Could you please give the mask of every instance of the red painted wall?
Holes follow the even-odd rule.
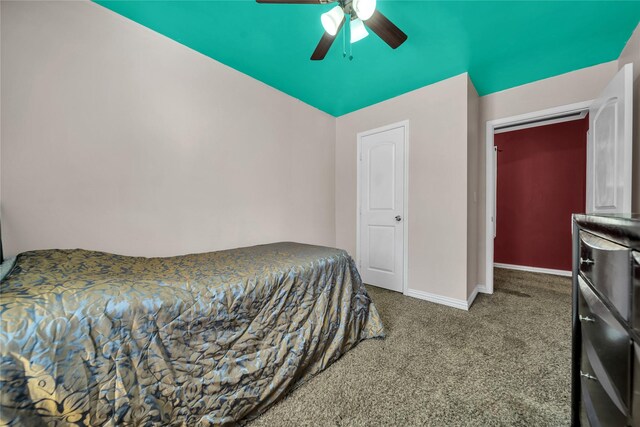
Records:
[[[494,141],[499,150],[498,156],[497,207],[497,235],[495,241],[494,262],[499,263],[564,270],[571,270],[571,213],[584,212],[586,200],[586,133],[588,129],[588,115],[585,119],[496,134]]]

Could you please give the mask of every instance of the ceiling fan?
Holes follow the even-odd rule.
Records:
[[[349,16],[351,37],[351,43],[355,43],[368,35],[365,25],[375,33],[394,50],[407,40],[407,35],[376,9],[376,0],[255,0],[259,3],[284,4],[320,4],[339,3],[335,7],[321,15],[321,22],[325,31],[310,59],[313,60],[323,60],[345,22],[345,16]]]

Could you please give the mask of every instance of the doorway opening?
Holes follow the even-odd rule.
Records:
[[[498,127],[494,131],[495,199],[494,267],[505,269],[543,273],[570,277],[572,273],[572,259],[571,218],[574,213],[584,212],[586,203],[587,134],[589,127],[589,119],[587,110],[551,119],[514,126]]]
[[[538,272],[568,274],[559,263],[553,267],[536,267],[535,263],[541,266],[540,259],[527,261],[528,253],[526,245],[532,243],[522,239],[518,242],[520,250],[510,251],[508,247],[510,242],[496,241],[498,230],[498,213],[504,210],[504,204],[498,211],[498,180],[500,176],[498,157],[503,153],[512,157],[511,161],[518,161],[517,156],[526,154],[526,147],[516,147],[517,141],[509,141],[508,133],[526,132],[527,130],[550,125],[578,122],[585,118],[593,101],[588,101],[487,122],[486,131],[486,183],[485,260],[485,287],[479,291],[491,294],[494,289],[494,265],[498,260],[498,266]],[[517,191],[518,182],[506,182],[506,190],[513,192]],[[535,197],[535,192],[530,191],[517,203],[526,205],[528,198]],[[571,216],[566,219],[566,231],[571,234]],[[540,162],[534,159],[527,167],[533,168],[540,167]],[[513,233],[509,228],[518,224],[517,220],[507,224],[506,231]],[[513,151],[520,151],[510,153],[500,152],[500,145]],[[583,138],[586,152],[587,137],[586,129]],[[583,201],[586,196],[583,187],[580,196]],[[543,239],[539,240],[536,245],[544,245]],[[503,141],[496,148],[496,139]],[[531,223],[536,218],[528,218],[526,222]],[[514,173],[509,179],[517,177],[518,171]],[[585,208],[584,203],[578,211],[583,212]],[[500,251],[496,260],[496,248]],[[526,182],[527,178],[520,176]],[[535,142],[526,140],[530,144]],[[511,150],[514,146],[518,150]],[[515,165],[516,169],[522,165]],[[572,251],[568,251],[569,258]],[[569,246],[572,240],[568,239]],[[584,165],[587,159],[583,159]]]

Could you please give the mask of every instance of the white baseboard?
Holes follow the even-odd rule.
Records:
[[[561,276],[572,277],[572,271],[551,269],[535,267],[523,266],[507,264],[499,263],[494,263],[494,267],[514,270],[531,272],[548,274]]]
[[[410,289],[406,289],[404,295],[411,297],[420,299],[444,305],[451,307],[460,309],[468,311],[470,304],[469,300],[457,299],[443,296],[427,292],[416,290]],[[471,296],[474,298],[477,294],[477,290],[476,292],[475,289]],[[473,300],[471,297],[470,299],[471,303]]]
[[[493,292],[489,292],[485,285],[478,284],[477,287],[479,293],[489,294],[493,294]]]
[[[476,285],[472,292],[468,297],[467,302],[467,310],[470,308],[477,296],[479,292],[479,285]]]

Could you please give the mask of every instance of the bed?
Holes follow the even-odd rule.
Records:
[[[321,371],[363,339],[385,336],[381,320],[361,281],[353,260],[343,250],[285,242],[223,251],[166,258],[137,258],[83,250],[44,250],[21,253],[0,285],[0,425],[19,425],[227,425],[242,423],[259,415],[291,389]]]

